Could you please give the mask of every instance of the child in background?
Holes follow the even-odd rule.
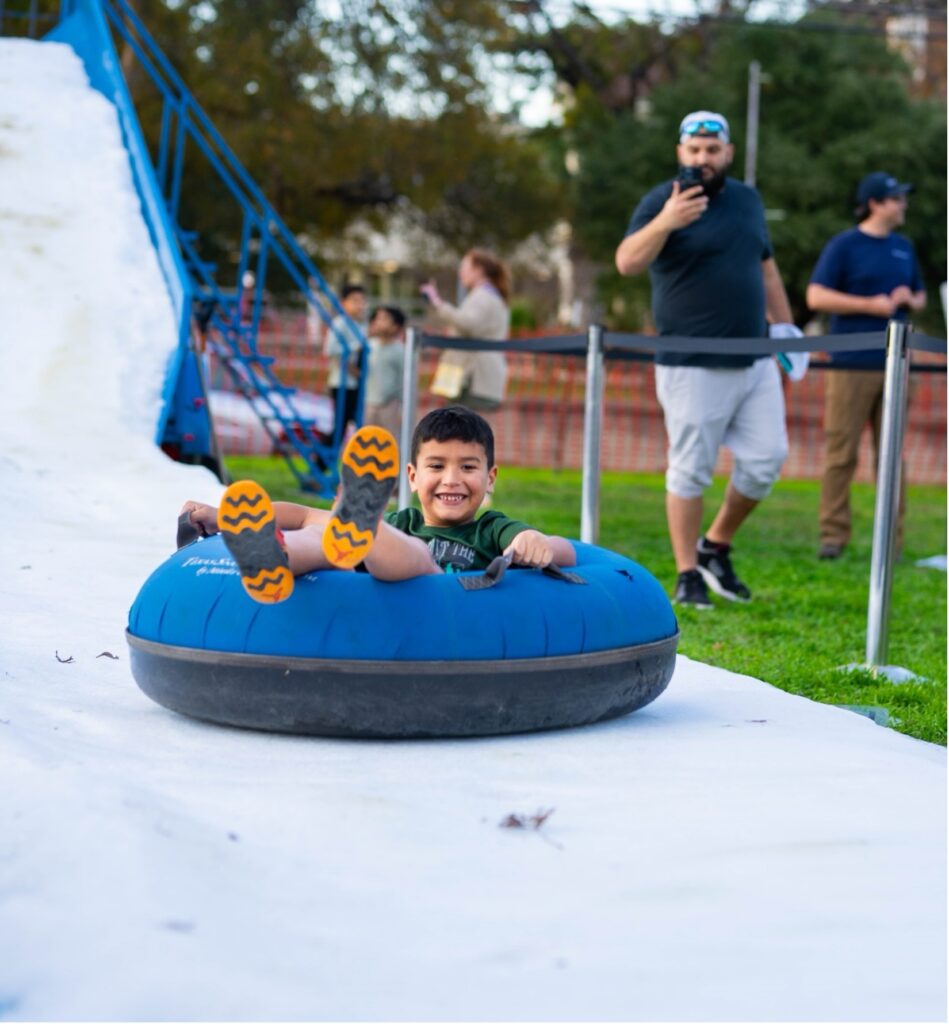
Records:
[[[295,576],[326,568],[352,569],[360,565],[378,580],[397,581],[423,575],[484,569],[500,554],[510,555],[512,564],[534,567],[575,565],[573,544],[561,537],[550,537],[493,509],[476,518],[483,500],[497,477],[492,428],[480,415],[464,407],[452,406],[427,413],[415,428],[407,474],[421,506],[382,515],[398,475],[398,451],[393,437],[380,427],[364,426],[353,435],[342,456],[340,493],[331,511],[285,502],[272,503],[263,488],[251,481],[237,481],[226,490],[219,508],[188,500],[182,509],[198,532],[207,535],[220,531],[239,568],[243,586],[252,599],[271,604],[290,597]]]
[[[339,391],[344,390],[343,407],[343,431],[351,423],[355,423],[358,394],[362,340],[367,328],[366,317],[367,308],[366,291],[361,285],[351,284],[342,288],[340,303],[345,312],[360,332],[354,332],[346,317],[339,315],[334,318],[325,338],[324,349],[328,357],[328,388],[333,399],[334,416],[339,413]],[[348,350],[344,361],[343,348],[340,338],[344,338]]]
[[[397,438],[400,434],[402,404],[401,400],[403,380],[405,315],[399,307],[381,306],[376,309],[369,323],[369,365],[365,396],[364,424],[382,426]]]

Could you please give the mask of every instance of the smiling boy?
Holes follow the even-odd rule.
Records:
[[[422,575],[483,569],[499,554],[510,555],[512,564],[531,567],[575,565],[575,550],[565,538],[546,535],[493,509],[476,517],[486,494],[493,489],[498,470],[494,460],[494,439],[490,425],[478,414],[459,405],[431,411],[416,425],[407,477],[422,506],[382,515],[399,473],[397,447],[393,436],[380,427],[363,427],[353,435],[342,456],[340,493],[331,511],[285,502],[272,503],[263,488],[250,481],[239,481],[227,489],[218,508],[189,500],[182,508],[198,531],[206,535],[220,531],[239,568],[244,589],[257,601],[270,604],[287,599],[293,588],[293,577],[323,568],[360,569],[383,581],[400,581]]]

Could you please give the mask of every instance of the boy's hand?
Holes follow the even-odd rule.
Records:
[[[199,502],[188,500],[182,507],[180,515],[188,514],[190,523],[204,536],[208,536],[218,532],[217,517],[218,511],[216,507]]]
[[[511,555],[513,564],[542,568],[550,564],[553,559],[553,549],[546,535],[536,530],[525,530],[518,534],[504,552],[505,555]]]

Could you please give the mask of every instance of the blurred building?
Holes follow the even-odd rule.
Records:
[[[901,13],[886,17],[885,28],[889,45],[903,56],[911,70],[914,91],[918,96],[946,100],[947,59],[946,36],[946,6],[936,9],[913,9],[908,13]]]

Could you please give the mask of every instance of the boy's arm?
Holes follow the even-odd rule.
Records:
[[[559,536],[548,536],[534,529],[526,529],[517,534],[503,553],[512,555],[512,564],[536,567],[542,567],[551,564],[561,567],[569,567],[576,564],[575,550],[569,541]]]
[[[576,565],[576,552],[571,542],[565,538],[554,535],[547,538],[553,549],[554,556],[552,560],[553,564],[559,567],[570,567]]]
[[[183,505],[179,514],[181,516],[187,513],[189,517],[189,521],[204,537],[218,532],[217,521],[217,507],[192,500],[188,500]]]
[[[297,503],[281,501],[274,501],[273,506],[277,525],[280,529],[289,530],[297,530],[314,523],[323,523],[327,514],[325,510],[321,510]]]
[[[274,502],[275,519],[278,527],[282,529],[299,529],[311,522],[320,522],[319,510],[306,506],[288,502]],[[189,513],[189,521],[206,535],[218,533],[218,507],[191,500],[184,503],[180,514]]]

